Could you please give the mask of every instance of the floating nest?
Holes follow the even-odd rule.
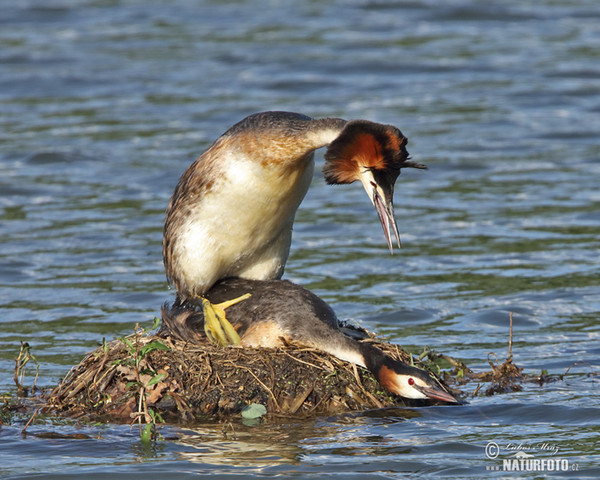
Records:
[[[45,410],[77,418],[86,417],[91,420],[131,421],[142,415],[150,422],[149,416],[158,414],[166,421],[186,421],[205,416],[225,416],[239,413],[250,405],[263,405],[270,416],[306,416],[376,408],[423,405],[422,401],[407,400],[385,391],[368,370],[343,361],[318,350],[291,345],[276,349],[224,347],[214,346],[207,341],[204,345],[187,343],[167,336],[148,334],[138,329],[135,334],[106,344],[86,356],[79,365],[73,367],[59,385],[52,391]],[[374,343],[387,354],[406,363],[411,363],[412,357],[396,345],[386,343],[371,337],[364,340]],[[424,368],[417,360],[416,366]]]

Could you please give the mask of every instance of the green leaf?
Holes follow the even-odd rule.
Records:
[[[259,418],[267,413],[267,410],[265,406],[261,404],[252,403],[244,408],[241,412],[242,417],[246,419],[252,419]]]
[[[148,387],[154,385],[160,382],[169,375],[166,373],[159,373],[149,380],[145,387]]]
[[[150,443],[151,440],[153,435],[154,429],[154,424],[152,423],[146,423],[142,431],[141,438],[142,443]]]
[[[153,418],[156,424],[157,423],[165,423],[165,421],[164,419],[158,411],[156,412],[154,412]]]
[[[140,357],[143,357],[149,353],[155,350],[170,350],[170,348],[165,345],[161,342],[157,341],[146,344],[140,351]]]
[[[133,344],[128,338],[124,337],[120,337],[120,340],[125,344],[128,349],[130,353],[134,353],[136,349],[135,348]]]
[[[154,317],[154,321],[153,326],[151,329],[152,330],[156,329],[160,326],[161,320],[161,318],[159,317]]]
[[[163,418],[158,411],[156,411],[148,407],[147,411],[148,415],[150,415],[152,422],[156,426],[157,423],[165,423],[165,422]]]

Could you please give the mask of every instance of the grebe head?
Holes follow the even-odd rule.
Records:
[[[432,377],[422,370],[405,364],[387,357],[379,371],[379,381],[385,388],[394,393],[403,397],[413,399],[429,399],[441,401],[449,403],[460,403],[457,399],[443,389]]]
[[[407,140],[400,130],[391,125],[385,125],[363,120],[355,120],[347,123],[341,133],[329,146],[325,155],[326,162],[323,170],[326,181],[330,184],[347,184],[357,180],[361,181],[379,216],[390,252],[393,253],[390,224],[400,248],[400,238],[394,213],[393,200],[394,186],[401,169],[407,167],[426,169],[425,165],[409,161],[409,155],[406,149]]]

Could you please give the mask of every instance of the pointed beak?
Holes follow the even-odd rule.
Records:
[[[416,385],[414,387],[429,398],[431,399],[455,404],[460,403],[456,398],[447,392],[439,388],[424,387]]]
[[[381,185],[376,182],[371,170],[366,170],[360,174],[360,179],[367,194],[370,198],[378,214],[390,252],[393,255],[393,249],[391,235],[391,230],[393,230],[397,242],[398,248],[401,248],[401,243],[394,212],[393,201],[393,184],[388,186]]]

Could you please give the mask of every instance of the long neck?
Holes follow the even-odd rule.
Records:
[[[339,118],[312,119],[302,115],[286,112],[264,112],[248,117],[225,133],[222,138],[235,150],[242,152],[251,157],[259,156],[264,164],[278,164],[285,168],[286,165],[295,166],[299,160],[306,158],[310,153],[317,149],[328,145],[339,136],[347,121]]]
[[[381,367],[386,363],[393,360],[379,349],[368,343],[361,342],[357,342],[362,356],[365,360],[365,366],[375,377],[380,382],[380,377]]]
[[[397,387],[398,378],[396,374],[403,372],[415,374],[417,369],[394,359],[387,355],[378,348],[369,343],[363,342],[359,342],[349,337],[338,331],[339,335],[337,335],[329,342],[325,345],[321,345],[320,348],[341,359],[367,368],[381,385],[389,391],[399,394]]]
[[[382,365],[388,361],[394,361],[379,349],[369,343],[363,342],[359,342],[336,329],[334,335],[329,335],[328,342],[324,343],[322,341],[316,342],[317,347],[327,352],[342,360],[359,365],[368,369],[379,379],[379,372]]]
[[[314,119],[309,122],[306,134],[306,138],[309,144],[315,149],[327,146],[337,138],[347,123],[347,121],[339,118],[326,118],[322,119]]]

